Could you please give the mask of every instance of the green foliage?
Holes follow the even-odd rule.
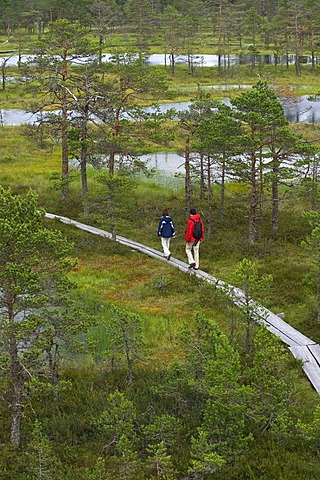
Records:
[[[12,406],[11,441],[18,445],[20,441],[20,427],[25,388],[33,376],[37,377],[41,373],[50,377],[53,385],[57,385],[60,353],[59,349],[64,344],[72,344],[72,338],[87,327],[88,318],[70,300],[69,296],[74,286],[66,276],[74,265],[69,257],[72,247],[60,233],[45,229],[42,225],[43,210],[38,209],[35,195],[30,192],[23,198],[2,188],[0,192],[0,259],[1,269],[0,278],[2,287],[0,302],[1,307],[0,328],[2,341],[0,353],[7,367],[1,372],[11,383],[8,394],[9,402]]]
[[[241,382],[241,373],[240,358],[238,354],[229,343],[224,335],[221,335],[221,339],[216,349],[216,356],[207,363],[205,371],[205,380],[208,390],[208,398],[204,413],[204,418],[202,426],[207,435],[207,440],[217,453],[228,463],[233,463],[238,456],[248,448],[252,438],[251,433],[247,433],[245,427],[245,419],[250,389]]]
[[[106,479],[110,478],[107,472],[105,461],[103,457],[98,457],[97,461],[92,469],[87,468],[84,473],[84,478],[88,480],[99,480]]]
[[[229,310],[231,315],[231,327],[230,329],[232,339],[235,334],[235,326],[234,317],[242,322],[245,327],[245,349],[247,353],[250,353],[252,346],[252,331],[260,322],[262,318],[262,314],[258,302],[265,303],[273,278],[271,274],[260,275],[256,263],[246,258],[244,258],[239,264],[236,270],[233,272],[232,279],[235,285],[241,289],[237,292],[237,288],[226,286],[221,291],[235,300],[238,308],[234,309],[232,306]]]
[[[307,439],[309,448],[310,448],[318,455],[320,443],[319,429],[320,423],[320,404],[315,409],[313,413],[313,417],[311,422],[307,424],[299,421],[297,425],[299,429],[301,434]]]
[[[244,293],[246,299],[256,299],[257,301],[264,302],[266,299],[266,295],[273,279],[271,275],[260,275],[256,263],[251,260],[244,258],[239,264],[237,268],[234,273],[234,280],[236,285],[239,286]]]
[[[132,435],[128,436],[124,434],[120,438],[117,447],[118,454],[113,457],[116,461],[118,468],[118,475],[122,478],[135,479],[139,471],[140,464],[138,456],[138,452],[134,448],[132,440]]]
[[[111,308],[111,314],[107,325],[108,333],[108,350],[106,352],[113,366],[119,360],[124,360],[127,366],[129,386],[133,381],[133,366],[135,362],[143,357],[144,345],[142,333],[142,325],[141,316],[114,305]]]
[[[191,326],[190,324],[186,322],[180,334],[180,340],[184,348],[186,355],[186,359],[189,365],[188,371],[189,371],[195,383],[199,384],[204,375],[205,368],[209,360],[215,357],[217,348],[221,341],[224,341],[221,331],[215,323],[205,318],[203,314],[197,313],[194,320],[194,325]]]
[[[150,423],[144,427],[144,433],[148,442],[149,447],[153,446],[156,450],[160,446],[164,448],[173,449],[179,445],[180,438],[182,434],[183,425],[181,421],[171,415],[165,413],[155,418],[152,423]]]
[[[191,464],[188,470],[189,478],[199,480],[204,479],[209,475],[213,474],[219,470],[224,466],[226,462],[221,456],[214,452],[214,447],[208,443],[207,438],[207,434],[199,428],[198,438],[192,438],[191,457]]]
[[[133,445],[136,439],[134,428],[136,417],[136,413],[134,405],[124,394],[116,390],[115,392],[109,395],[106,402],[105,409],[101,415],[97,423],[102,433],[106,448],[114,454],[121,456],[124,451],[127,447],[128,441]]]
[[[129,216],[130,211],[129,207],[132,197],[132,193],[135,187],[135,181],[128,175],[111,175],[107,172],[101,172],[98,177],[98,181],[101,185],[101,189],[96,195],[95,201],[98,200],[99,204],[98,213],[100,217],[100,222],[103,226],[106,224],[108,229],[115,233],[118,229],[118,225],[123,224],[125,219]]]
[[[258,434],[261,435],[268,430],[272,430],[278,438],[280,440],[293,432],[293,423],[292,412],[290,406],[293,388],[293,380],[291,375],[287,368],[286,353],[280,340],[270,335],[265,326],[260,326],[255,335],[255,345],[252,363],[246,373],[247,379],[251,386],[251,398],[249,404],[252,408],[249,407],[248,415],[251,421],[253,421]],[[263,376],[259,373],[263,371]]]
[[[173,480],[175,474],[171,459],[171,455],[168,455],[167,450],[165,446],[163,441],[162,441],[154,445],[152,445],[147,448],[148,454],[147,462],[147,467],[149,467],[150,475],[151,473],[150,479],[165,480]]]
[[[29,480],[51,480],[63,478],[61,464],[54,454],[47,436],[44,434],[41,422],[36,421],[26,452],[27,464],[27,468],[28,472],[26,478]]]

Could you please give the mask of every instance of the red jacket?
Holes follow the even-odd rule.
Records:
[[[190,215],[190,216],[187,220],[187,224],[185,232],[185,241],[188,242],[195,242],[196,240],[193,236],[194,225],[194,221],[192,220],[198,221],[196,220],[200,219],[202,226],[202,236],[200,240],[201,242],[203,239],[204,229],[204,225],[199,213],[194,215]]]

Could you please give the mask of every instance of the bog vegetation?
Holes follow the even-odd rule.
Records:
[[[227,293],[176,269],[118,244],[45,218],[44,211],[67,216],[160,249],[157,226],[163,208],[168,208],[178,234],[172,242],[172,256],[185,261],[184,229],[189,207],[196,207],[206,224],[205,237],[200,249],[200,268],[238,287],[276,313],[284,313],[287,322],[320,344],[319,231],[319,125],[287,122],[283,102],[297,102],[300,94],[317,96],[318,71],[317,52],[320,23],[317,2],[269,2],[110,0],[101,2],[41,2],[34,5],[0,0],[2,53],[0,154],[1,176],[0,205],[0,386],[0,480],[214,479],[316,480],[319,476],[319,397],[286,347],[258,323],[257,312],[248,305],[235,308]],[[147,167],[140,154],[159,151],[179,152],[184,172],[175,176]],[[4,120],[7,109],[20,108],[38,115],[34,124],[7,127]],[[163,113],[159,104],[188,100],[187,110],[170,109]],[[217,66],[205,67],[200,54],[216,54]],[[165,65],[148,64],[150,53],[165,55]],[[236,85],[228,93],[203,87],[217,85]],[[233,62],[232,55],[249,56],[249,63]]]

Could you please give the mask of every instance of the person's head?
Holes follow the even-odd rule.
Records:
[[[195,208],[191,208],[190,210],[190,214],[193,215],[197,214],[196,213],[196,209]]]
[[[168,216],[168,209],[164,209],[162,213],[162,216]]]

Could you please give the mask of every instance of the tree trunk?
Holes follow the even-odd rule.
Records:
[[[219,6],[218,25],[218,70],[219,76],[221,73],[221,64],[222,46],[221,42],[222,36],[222,0],[219,0]]]
[[[254,153],[252,153],[251,160],[251,185],[249,213],[249,230],[248,241],[249,245],[254,245],[256,238],[256,216],[257,200],[256,177],[256,158]]]
[[[211,183],[211,165],[210,156],[208,156],[207,161],[207,202],[208,208],[207,229],[207,234],[209,238],[211,237],[212,227],[212,204]]]
[[[185,203],[186,211],[189,212],[191,203],[191,187],[190,166],[190,139],[188,135],[187,137],[185,147]]]
[[[117,140],[120,135],[120,117],[121,107],[123,103],[123,99],[125,94],[125,86],[123,85],[123,81],[120,77],[121,99],[120,97],[119,107],[116,109],[113,130],[113,142],[110,153],[109,158],[109,175],[112,176],[114,175],[115,167],[116,150],[117,148],[116,146]]]
[[[286,68],[288,71],[289,67],[289,36],[287,35],[285,35],[286,47],[285,55],[286,61]]]
[[[170,65],[171,73],[172,77],[175,73],[175,57],[173,52],[171,52],[169,56],[170,60]]]
[[[6,87],[6,78],[5,73],[6,67],[6,63],[7,62],[3,61],[2,66],[2,91],[5,91]]]
[[[225,155],[224,153],[223,158],[221,173],[221,179],[220,198],[220,204],[219,208],[220,212],[219,217],[220,215],[220,221],[223,222],[224,216],[225,193],[225,178],[226,160]]]
[[[100,31],[99,35],[99,39],[98,56],[98,62],[100,66],[102,62],[102,57],[103,41],[103,35]]]
[[[54,388],[53,389],[53,398],[55,402],[57,402],[59,398],[58,391],[57,386],[58,388],[59,380],[59,348],[57,344],[51,346],[51,349],[47,350],[48,365],[49,367],[51,381]]]
[[[315,35],[314,28],[312,28],[311,31],[311,36],[310,40],[311,46],[311,70],[314,74],[316,71],[316,67],[315,50]]]
[[[22,397],[23,393],[24,381],[22,367],[19,361],[18,356],[17,341],[14,335],[11,335],[10,342],[10,369],[12,386],[11,393],[10,403],[12,412],[11,415],[11,435],[10,439],[12,444],[18,446],[20,445],[20,436],[22,412]]]
[[[65,92],[62,104],[61,121],[61,134],[62,156],[62,199],[66,199],[68,195],[68,174],[69,170],[68,163],[68,148],[67,133],[68,127],[67,123],[68,121],[67,114],[68,116],[67,107],[67,102]]]
[[[80,166],[81,172],[82,194],[84,214],[84,217],[87,217],[89,213],[88,208],[87,193],[88,195],[87,171],[88,147],[87,143],[88,133],[88,129],[89,107],[88,103],[86,103],[83,114],[82,122],[81,127],[81,145]]]
[[[259,216],[258,225],[258,238],[259,242],[261,240],[263,223],[263,215],[264,195],[263,174],[263,163],[262,152],[262,148],[260,149],[259,160],[259,184],[257,190],[257,199],[258,203],[257,208]]]
[[[68,175],[69,171],[68,160],[68,141],[67,137],[68,125],[68,95],[66,89],[63,84],[62,94],[61,107],[61,133],[62,155],[62,198],[66,199],[68,195]],[[67,63],[66,52],[65,55],[62,71],[62,82],[66,82],[68,74],[67,67]]]
[[[246,323],[246,353],[249,354],[250,354],[251,348],[251,342],[250,325],[250,320],[247,320]]]
[[[311,198],[311,202],[312,210],[317,210],[318,206],[318,161],[317,156],[313,156],[312,171],[312,177]]]
[[[279,163],[277,159],[274,159],[273,167],[272,172],[273,172],[272,187],[272,230],[275,234],[278,230],[279,226],[279,195],[278,174],[278,169]]]
[[[204,157],[203,153],[200,153],[200,197],[203,201],[205,194],[205,187],[204,162]]]
[[[296,16],[295,21],[295,67],[296,75],[300,77],[301,72],[300,53],[300,46],[301,34],[300,29],[298,23],[298,16]]]

